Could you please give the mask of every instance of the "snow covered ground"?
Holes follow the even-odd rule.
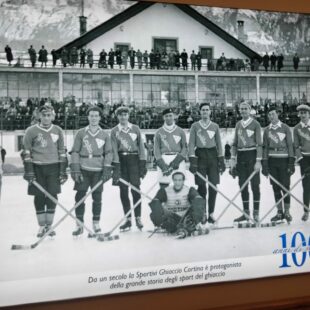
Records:
[[[33,198],[27,195],[27,185],[21,176],[5,176],[3,182],[0,210],[0,251],[1,255],[0,274],[0,281],[17,280],[112,270],[118,270],[142,267],[233,258],[254,256],[271,255],[273,250],[281,248],[281,244],[279,236],[286,232],[289,236],[299,230],[304,232],[306,239],[310,233],[309,224],[300,221],[304,209],[293,199],[291,211],[293,218],[291,225],[283,224],[276,227],[265,228],[233,229],[212,230],[209,235],[193,237],[182,240],[176,240],[171,236],[156,233],[150,240],[148,230],[152,230],[153,226],[149,218],[150,209],[148,205],[148,199],[143,198],[142,219],[145,226],[142,232],[134,228],[129,232],[121,233],[119,241],[101,242],[87,238],[87,232],[80,239],[73,239],[71,233],[75,226],[74,221],[68,217],[56,230],[57,234],[54,239],[47,239],[33,250],[17,251],[11,251],[11,244],[30,244],[37,240],[36,235],[38,229],[33,204]],[[101,223],[103,231],[109,231],[123,216],[118,187],[112,186],[110,180],[105,186],[103,197],[103,209]],[[261,181],[262,200],[260,213],[262,217],[274,204],[274,200],[272,190],[268,180],[262,176]],[[219,187],[228,197],[232,198],[238,190],[237,179],[233,179],[226,170]],[[64,186],[59,201],[69,209],[74,205],[73,181],[69,180]],[[219,226],[231,225],[234,218],[241,214],[232,205],[220,221]],[[157,176],[155,171],[148,173],[142,184],[142,189],[145,193],[156,182]],[[216,210],[216,217],[226,207],[227,202],[222,196],[218,195]],[[87,202],[85,224],[91,228],[91,198]],[[300,182],[293,192],[297,197],[302,198],[302,188]],[[63,216],[64,212],[58,206],[56,214],[56,220]],[[292,184],[300,178],[299,167],[292,179]],[[152,198],[158,189],[157,184],[149,194]],[[235,201],[241,207],[241,195]],[[266,218],[266,222],[275,214],[275,210]],[[188,182],[192,182],[192,177],[188,172]]]

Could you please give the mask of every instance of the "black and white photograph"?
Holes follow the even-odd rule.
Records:
[[[140,1],[110,0],[0,0],[0,306],[5,306],[165,288],[267,277],[310,272],[310,15]]]

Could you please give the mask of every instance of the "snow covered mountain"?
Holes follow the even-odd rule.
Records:
[[[75,38],[79,35],[79,22],[78,18],[81,14],[81,0],[0,0],[0,39],[1,45],[10,44],[14,50],[26,50],[31,43],[38,49],[43,44],[49,49],[58,47]],[[196,10],[236,37],[237,37],[237,20],[245,20],[244,28],[247,35],[247,44],[253,49],[259,51],[274,51],[288,55],[297,52],[302,56],[310,56],[310,15],[287,13],[280,13],[257,11],[201,7],[193,6]],[[136,2],[121,0],[85,0],[85,14],[88,18],[87,27],[88,31]]]

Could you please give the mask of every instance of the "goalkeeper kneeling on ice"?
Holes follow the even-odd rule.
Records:
[[[168,233],[175,234],[175,233],[179,236],[185,237],[190,235],[197,229],[203,218],[205,207],[205,201],[198,193],[195,188],[184,185],[185,176],[182,172],[178,171],[172,175],[173,184],[165,188],[161,188],[157,193],[153,200],[149,204],[152,210],[150,217],[153,223],[156,227],[165,229]]]

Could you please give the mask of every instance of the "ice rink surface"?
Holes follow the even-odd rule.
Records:
[[[120,234],[118,228],[115,233],[120,235],[120,240],[101,242],[87,237],[87,232],[80,238],[76,239],[72,238],[72,231],[75,227],[75,221],[69,217],[56,229],[57,234],[54,239],[47,238],[36,248],[32,250],[11,250],[11,244],[32,244],[37,240],[36,235],[38,229],[33,202],[33,197],[27,195],[27,183],[19,176],[4,176],[3,181],[0,209],[0,251],[1,255],[0,274],[0,281],[16,280],[112,270],[118,270],[143,267],[214,260],[255,256],[272,255],[273,250],[281,248],[280,234],[287,233],[288,237],[298,231],[302,231],[308,240],[310,233],[310,222],[301,222],[303,208],[293,198],[291,210],[293,220],[290,225],[282,224],[275,227],[238,229],[239,228],[213,230],[207,235],[192,237],[181,240],[177,240],[172,236],[157,234],[148,239],[153,226],[149,218],[150,211],[148,198],[143,198],[142,205],[142,219],[144,226],[142,233],[133,227],[131,231]],[[122,208],[119,196],[119,188],[111,185],[111,181],[105,184],[103,195],[103,209],[101,219],[101,225],[103,232],[109,231],[123,216]],[[261,203],[260,214],[261,218],[274,204],[274,198],[271,186],[268,179],[261,175]],[[221,183],[218,188],[225,193],[231,199],[239,189],[237,179],[232,179],[227,170],[221,178]],[[70,210],[74,204],[73,182],[70,178],[62,188],[62,192],[59,196],[59,201]],[[234,218],[241,215],[235,207],[231,206],[220,221],[219,226],[231,226]],[[148,173],[141,186],[142,191],[146,193],[157,181],[157,172],[153,171]],[[229,203],[218,193],[215,214],[216,218]],[[85,224],[92,229],[91,216],[91,198],[88,197],[85,218]],[[298,198],[302,199],[302,187],[300,182],[293,192]],[[291,186],[300,178],[299,166],[291,180]],[[65,214],[61,208],[57,207],[55,221]],[[187,182],[193,184],[193,178],[187,170]],[[152,197],[157,193],[158,185],[148,194]],[[268,223],[271,217],[275,215],[276,209],[263,221]],[[242,207],[240,194],[236,200],[237,205]]]

